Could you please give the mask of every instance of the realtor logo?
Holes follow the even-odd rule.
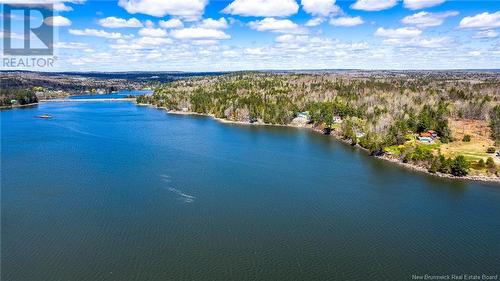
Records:
[[[3,43],[3,54],[11,56],[49,56],[53,55],[54,28],[46,23],[46,19],[54,15],[52,4],[37,5],[29,4],[17,4],[13,5],[3,4],[3,26],[4,30]],[[24,15],[22,20],[24,24],[21,36],[13,36],[18,33],[19,26],[13,26],[11,22],[15,22],[12,11],[16,11],[16,15],[20,13]],[[32,17],[32,11],[38,11],[42,16],[42,21],[41,25],[38,21],[35,22]],[[23,46],[13,46],[12,42],[15,38],[19,39],[24,39]],[[37,46],[32,42],[33,36],[34,34],[42,44],[36,44]],[[38,26],[31,26],[36,24]]]

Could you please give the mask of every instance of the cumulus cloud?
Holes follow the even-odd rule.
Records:
[[[426,8],[431,7],[438,5],[439,5],[445,2],[445,0],[404,0],[404,7],[408,8],[413,10]]]
[[[364,23],[363,19],[361,17],[357,16],[358,17],[344,17],[334,18],[329,21],[330,25],[339,26],[345,26],[347,27],[359,25]]]
[[[167,36],[167,32],[163,29],[161,28],[157,28],[147,27],[149,28],[144,28],[140,29],[138,33],[140,36],[149,37],[165,37]]]
[[[461,28],[470,28],[487,29],[500,27],[500,11],[493,13],[486,12],[473,16],[465,17],[461,20],[460,25]]]
[[[222,56],[231,58],[238,57],[239,55],[239,53],[237,51],[233,50],[226,50],[222,52]]]
[[[171,44],[172,42],[172,40],[168,38],[156,37],[141,37],[137,39],[133,42],[142,46],[155,46],[167,44]]]
[[[110,39],[116,39],[124,37],[131,37],[129,36],[124,36],[123,34],[116,32],[108,32],[103,30],[91,29],[87,29],[89,28],[85,29],[69,29],[69,33],[74,35],[83,36],[92,36],[105,38]]]
[[[250,55],[261,56],[267,54],[261,49],[263,48],[246,48],[244,51],[245,54]]]
[[[99,20],[99,25],[109,28],[121,28],[128,27],[132,28],[143,27],[143,25],[138,19],[134,18],[126,19],[114,17],[108,17]]]
[[[44,22],[48,25],[55,26],[69,26],[71,25],[71,21],[67,18],[62,16],[52,16],[54,17],[49,17],[45,18]]]
[[[364,50],[369,50],[369,45],[365,42],[342,42],[337,39],[333,39],[326,37],[317,36],[299,35],[286,34],[277,36],[275,40],[277,44],[275,46],[266,49],[266,55],[271,56],[287,56],[292,61],[298,58],[302,60],[306,58],[314,60],[314,56],[317,60],[321,58],[331,60],[337,58],[341,58],[344,60],[349,57],[358,55]]]
[[[216,40],[230,39],[229,35],[220,30],[195,27],[190,28],[186,28],[173,30],[170,33],[171,36],[177,39],[193,40],[193,39]]]
[[[494,38],[498,37],[499,33],[493,30],[485,30],[481,31],[478,31],[473,37],[473,38],[478,39],[490,38]]]
[[[310,27],[312,27],[320,25],[322,22],[323,24],[324,19],[319,17],[318,18],[314,18],[307,21],[305,25],[305,26]]]
[[[159,21],[159,25],[164,28],[182,28],[184,25],[182,21],[174,18],[166,21],[162,20]]]
[[[53,47],[57,49],[86,49],[87,47],[87,45],[83,43],[79,42],[55,42],[57,43],[53,44]]]
[[[162,17],[168,15],[183,18],[189,20],[194,20],[199,18],[203,15],[205,7],[209,0],[167,0],[169,1],[161,0],[119,0],[117,4],[131,14],[140,13],[158,17]]]
[[[170,38],[156,37],[142,37],[131,40],[133,41],[119,39],[113,44],[108,45],[111,49],[122,50],[130,50],[151,49],[160,46],[171,44],[172,40]]]
[[[281,33],[298,34],[306,33],[307,31],[295,23],[290,20],[286,19],[265,18],[265,19],[258,21],[253,21],[248,23],[249,27],[255,30],[260,31],[265,31]]]
[[[224,29],[228,28],[228,23],[226,19],[222,17],[218,20],[216,20],[211,18],[203,19],[199,26],[200,27],[208,29]]]
[[[223,8],[223,12],[228,14],[244,16],[267,17],[286,17],[294,14],[298,12],[299,7],[295,0],[235,0],[224,9]]]
[[[393,29],[386,29],[381,27],[376,30],[375,35],[377,36],[391,38],[410,38],[419,36],[422,32],[421,30],[414,28],[408,27]]]
[[[391,38],[384,40],[384,43],[401,47],[406,47],[427,48],[437,48],[448,47],[452,42],[449,37],[426,38],[422,38],[416,37],[418,38]]]
[[[352,9],[370,11],[378,11],[388,9],[393,7],[397,4],[398,0],[357,0],[351,7]]]
[[[476,57],[481,56],[482,53],[479,51],[472,51],[468,52],[468,55],[471,56]]]
[[[306,41],[309,37],[304,35],[297,35],[286,34],[276,37],[275,41],[279,43],[294,43],[302,41]]]
[[[326,16],[340,12],[340,8],[336,5],[335,4],[335,0],[302,0],[301,3],[303,7],[304,11],[314,16],[321,16],[326,17]]]
[[[306,45],[310,47],[314,46],[316,48],[326,48],[330,47],[333,43],[332,39],[317,37],[311,37],[307,35],[301,35],[286,34],[276,37],[275,40],[276,42],[289,49],[292,48],[302,48]]]
[[[401,22],[405,24],[412,25],[423,28],[428,27],[439,26],[443,23],[446,18],[459,15],[459,13],[455,11],[451,11],[440,13],[434,13],[426,12],[422,11],[409,16],[404,17]]]

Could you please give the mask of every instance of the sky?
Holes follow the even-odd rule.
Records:
[[[0,3],[14,5],[52,3],[55,16],[44,19],[34,11],[30,16],[30,25],[36,26],[44,23],[54,28],[57,37],[54,43],[56,63],[49,69],[35,69],[47,71],[218,71],[288,69],[500,69],[500,0],[473,1],[439,0],[202,0],[129,0],[107,1],[79,0],[0,0]],[[13,45],[23,46],[23,13],[12,13],[10,18],[13,29],[9,34],[3,27],[3,17],[0,36],[11,38]]]

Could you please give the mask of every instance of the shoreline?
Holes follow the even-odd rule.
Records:
[[[35,102],[37,103],[32,103],[21,105],[16,105],[4,106],[0,106],[0,110],[7,109],[12,109],[25,107],[34,106],[39,104],[39,102]]]
[[[373,157],[396,164],[407,169],[417,172],[424,173],[427,175],[441,178],[445,178],[457,180],[467,180],[491,183],[500,183],[500,177],[494,177],[470,175],[459,177],[448,174],[438,173],[431,173],[425,168],[414,164],[404,163],[400,160],[386,155],[382,155]],[[182,115],[195,115],[209,117],[221,123],[228,124],[251,126],[264,126],[283,127],[307,129],[319,134],[323,134],[322,132],[310,125],[302,126],[289,124],[285,125],[277,124],[268,124],[260,122],[256,122],[252,123],[240,121],[234,121],[216,117],[211,114],[205,114],[187,111],[179,111],[169,110],[164,107],[160,107],[149,104],[145,104],[135,103],[139,106],[145,106],[164,110],[167,114]],[[351,145],[350,142],[345,140],[334,134],[327,135],[347,145]],[[368,150],[356,144],[355,147],[368,152]]]

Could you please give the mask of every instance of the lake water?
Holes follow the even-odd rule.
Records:
[[[152,93],[152,91],[150,90],[132,90],[128,91],[120,91],[111,93],[103,94],[97,94],[83,95],[71,96],[67,97],[70,99],[90,99],[119,98],[125,98],[129,96],[136,96],[148,94]]]
[[[408,170],[368,156],[363,152],[322,135],[299,129],[229,125],[205,117],[170,115],[161,110],[136,106],[130,102],[43,103],[34,107],[1,111],[1,280],[12,281],[47,280],[51,281],[204,280],[411,280],[411,275],[472,274],[500,274],[500,189],[499,185],[436,178]],[[52,115],[50,120],[34,118],[45,113]]]

